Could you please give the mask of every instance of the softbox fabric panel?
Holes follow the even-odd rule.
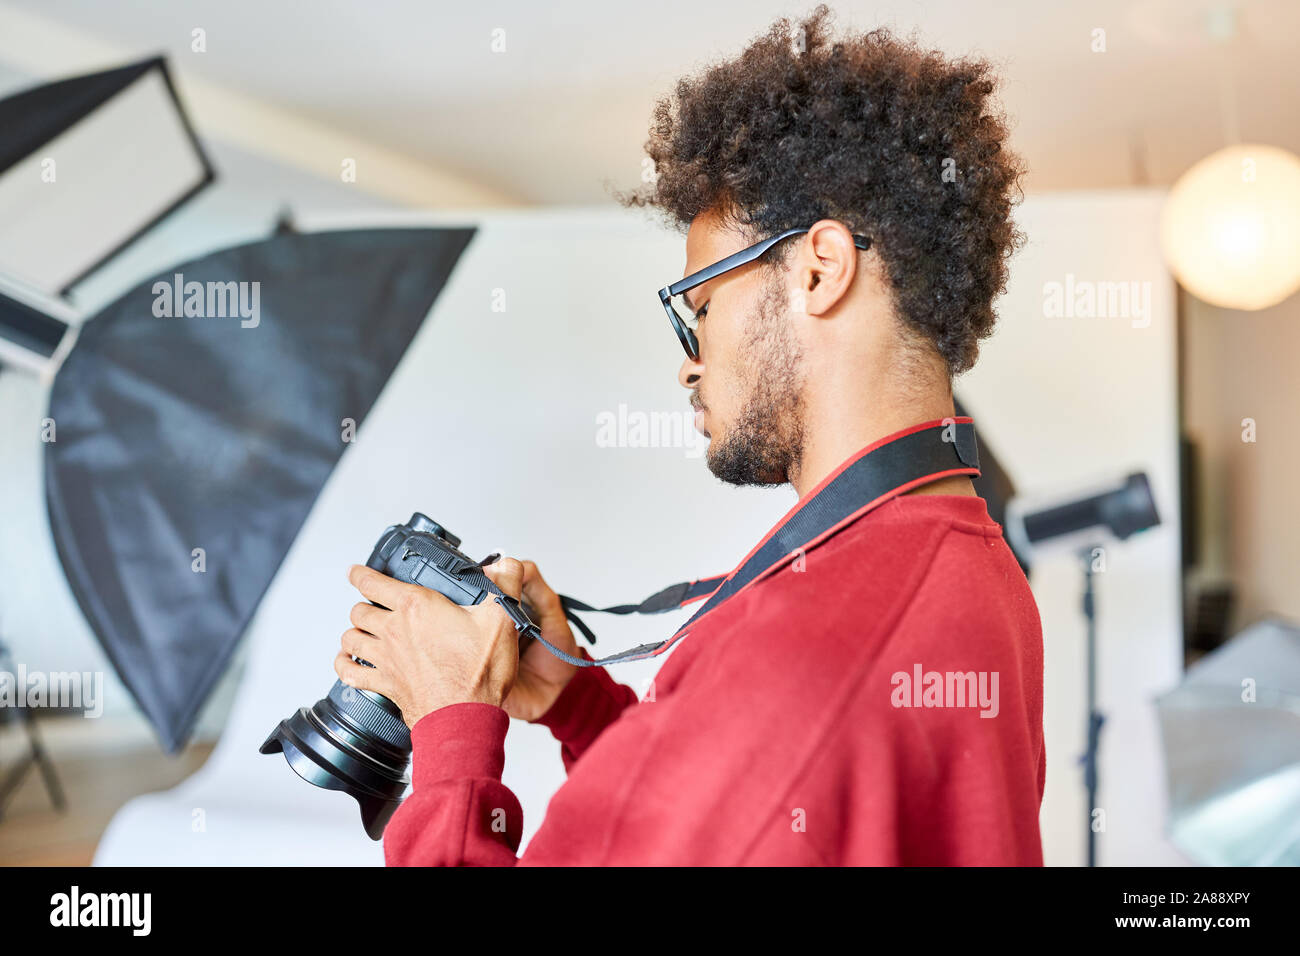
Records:
[[[42,85],[0,100],[0,223],[0,271],[49,296],[65,292],[216,178],[182,108],[162,57],[156,57],[128,66]]]
[[[474,228],[425,228],[288,234],[211,254],[138,286],[87,323],[53,383],[49,407],[57,439],[45,446],[46,495],[53,538],[74,595],[121,677],[169,750],[178,750],[347,442],[345,419],[361,424],[470,241]],[[214,289],[248,307],[186,315],[212,305]]]

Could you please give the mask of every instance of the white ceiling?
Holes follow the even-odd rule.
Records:
[[[754,0],[622,2],[603,0],[450,3],[440,0],[327,0],[294,3],[259,0],[2,0],[0,25],[5,5],[98,37],[133,56],[165,51],[176,69],[473,180],[529,203],[587,203],[607,199],[606,182],[622,189],[636,184],[652,104],[682,74],[738,51],[777,16],[803,14],[814,4]],[[1053,0],[852,2],[831,3],[840,30],[889,25],[950,53],[975,53],[995,59],[1007,79],[1004,101],[1017,123],[1013,146],[1027,157],[1032,190],[1168,184],[1191,163],[1225,143],[1222,54],[1205,27],[1217,0]],[[1299,3],[1294,0],[1239,0],[1236,35],[1226,59],[1236,77],[1235,109],[1242,140],[1270,142],[1300,153]],[[507,53],[489,52],[492,29],[506,30]],[[193,28],[206,30],[207,53],[190,52]],[[1092,30],[1106,29],[1107,52],[1091,53]]]

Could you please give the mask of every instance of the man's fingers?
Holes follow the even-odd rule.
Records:
[[[383,678],[380,671],[374,668],[364,666],[353,661],[347,652],[340,650],[334,661],[334,669],[339,678],[346,684],[357,689],[370,691],[386,695]]]
[[[539,626],[554,619],[565,620],[564,610],[558,595],[547,583],[541,575],[536,564],[531,561],[522,561],[524,573],[522,588],[523,597],[537,613],[540,619],[536,622]]]
[[[376,659],[381,653],[379,640],[370,634],[356,628],[351,628],[343,633],[340,643],[343,651],[352,656],[363,659],[373,664],[377,663]]]
[[[387,619],[391,617],[392,612],[370,603],[360,602],[354,606],[350,614],[351,623],[356,627],[373,635],[379,635],[386,631]]]
[[[407,596],[420,590],[419,586],[399,581],[363,565],[352,565],[348,577],[350,583],[360,591],[363,596],[387,609],[396,609]]]

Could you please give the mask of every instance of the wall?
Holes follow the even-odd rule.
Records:
[[[1183,292],[1185,341],[1185,428],[1198,444],[1202,483],[1198,512],[1203,534],[1203,553],[1193,581],[1228,580],[1236,586],[1237,602],[1229,634],[1265,617],[1280,616],[1300,622],[1300,519],[1295,506],[1295,485],[1300,472],[1300,444],[1296,440],[1295,416],[1300,408],[1300,383],[1295,356],[1300,355],[1300,296],[1294,295],[1271,308],[1255,312],[1221,309]],[[1249,435],[1244,419],[1254,419],[1254,442],[1242,440]]]

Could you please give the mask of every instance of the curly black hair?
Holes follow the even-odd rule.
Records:
[[[620,204],[658,209],[671,227],[684,232],[698,213],[716,208],[754,240],[829,217],[874,240],[901,321],[935,346],[953,376],[974,365],[980,341],[995,325],[994,297],[1005,290],[1008,257],[1025,241],[1011,218],[1024,166],[1006,147],[1009,125],[991,101],[997,80],[988,62],[972,58],[951,59],[880,29],[843,39],[831,37],[828,6],[821,4],[794,28],[786,17],[778,20],[737,57],[678,81],[674,95],[657,101],[646,149],[654,167],[653,179],[632,193],[615,193]],[[792,247],[785,242],[772,251],[768,266],[780,264]]]

